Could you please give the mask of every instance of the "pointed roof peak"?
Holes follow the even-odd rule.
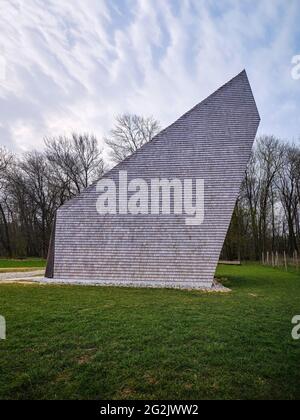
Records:
[[[204,105],[211,101],[216,97],[229,88],[232,88],[233,85],[237,84],[237,85],[245,83],[248,88],[250,97],[254,104],[259,121],[260,119],[259,113],[258,111],[254,97],[249,80],[247,73],[245,69],[244,69],[231,79],[214,91],[209,95],[185,113],[174,122],[170,125],[164,129],[157,135],[152,139],[154,140],[167,131],[181,120],[186,118],[196,110],[200,108]]]
[[[245,82],[247,82],[250,88],[250,84],[249,79],[247,73],[245,69],[242,70],[242,71],[225,83],[217,89],[211,94],[206,98],[197,105],[199,105],[217,94],[221,91],[235,83],[239,82],[241,80],[245,80]]]

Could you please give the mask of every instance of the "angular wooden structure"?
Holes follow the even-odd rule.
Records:
[[[180,118],[134,154],[111,170],[105,177],[118,181],[119,171],[127,171],[128,179],[141,178],[148,180],[155,178],[179,179],[192,178],[205,180],[205,220],[201,226],[189,226],[184,223],[186,215],[99,215],[96,209],[96,202],[98,195],[95,183],[80,195],[63,206],[58,211],[49,253],[47,277],[65,281],[72,280],[98,282],[105,284],[194,288],[211,287],[216,267],[229,225],[260,120],[245,70],[236,77]]]

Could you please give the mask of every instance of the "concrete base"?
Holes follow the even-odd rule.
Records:
[[[34,277],[21,275],[21,273],[11,273],[6,277],[0,278],[0,284],[11,283],[43,284],[56,285],[72,285],[89,286],[124,287],[147,288],[172,288],[186,290],[195,290],[211,292],[229,292],[230,290],[225,287],[215,279],[212,284],[208,283],[162,282],[143,282],[131,281],[133,282],[126,281],[122,282],[114,281],[92,280],[86,280],[82,279],[78,280],[71,279],[51,279],[35,275]]]
[[[125,287],[148,288],[171,288],[187,290],[198,290],[212,292],[227,292],[231,290],[226,288],[215,280],[211,283],[199,283],[161,282],[131,281],[133,282],[126,281],[122,282],[116,281],[90,280],[78,279],[79,280],[69,279],[54,279],[44,278],[42,279],[36,279],[36,282],[43,284],[68,285],[94,286],[119,287]]]
[[[55,279],[44,278],[43,281],[44,283],[53,284],[62,284],[85,285],[107,286],[124,287],[128,287],[151,288],[167,288],[190,289],[197,289],[201,290],[206,289],[211,289],[213,286],[211,282],[207,283],[202,283],[190,282],[192,283],[184,282],[168,282],[146,281],[115,281],[111,280],[107,281],[103,280],[79,279]]]

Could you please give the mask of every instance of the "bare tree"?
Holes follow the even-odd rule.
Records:
[[[48,244],[55,212],[58,206],[58,201],[60,185],[57,185],[52,177],[52,172],[48,161],[43,153],[35,152],[26,153],[19,165],[22,173],[23,186],[26,198],[34,210],[32,221],[34,226],[37,230],[41,245],[41,254],[45,257],[47,256]]]
[[[272,193],[276,179],[284,163],[284,148],[281,141],[273,136],[264,136],[259,139],[257,146],[257,154],[259,162],[260,190],[260,213],[259,228],[260,240],[262,251],[265,251],[268,221],[268,217],[272,204]]]
[[[7,255],[32,256],[46,256],[54,216],[58,207],[102,176],[104,168],[102,154],[95,137],[87,134],[80,135],[74,134],[69,138],[63,137],[47,139],[45,151],[41,152],[32,152],[21,155],[18,159],[14,158],[4,149],[0,149],[0,252]]]
[[[286,218],[282,219],[282,207],[280,203],[280,194],[277,185],[280,174],[285,164],[285,148],[283,142],[272,136],[265,136],[258,138],[249,163],[246,172],[240,195],[239,204],[240,209],[236,208],[235,215],[239,219],[236,224],[232,224],[231,230],[236,229],[236,226],[243,226],[240,230],[245,236],[239,240],[248,244],[247,249],[243,247],[241,242],[240,248],[245,250],[248,258],[260,259],[263,252],[267,251],[267,249],[275,251],[280,246],[280,242],[283,237],[283,231],[285,230]],[[235,232],[230,231],[228,237],[232,239]],[[230,249],[230,244],[227,243],[227,249]]]
[[[47,158],[52,165],[56,176],[62,185],[64,185],[64,194],[66,190],[70,197],[79,193],[90,185],[94,181],[98,179],[103,175],[104,169],[104,162],[102,156],[102,152],[99,148],[97,140],[95,136],[87,134],[74,134],[70,138],[66,137],[48,138],[45,139],[46,151]]]
[[[5,197],[5,193],[7,182],[7,171],[9,167],[13,161],[13,155],[3,148],[0,148],[0,241],[2,245],[7,252],[8,256],[12,256],[11,242],[8,223],[7,216],[4,205]]]
[[[295,196],[296,194],[296,227],[298,242],[298,247],[300,250],[300,150],[298,146],[296,153],[295,162],[295,171],[296,187],[296,191]]]
[[[299,250],[297,238],[299,231],[299,178],[299,164],[300,160],[299,155],[299,150],[294,146],[285,146],[284,164],[281,169],[278,180],[278,187],[282,205],[284,209],[288,228],[289,236],[288,246],[291,256],[295,250]]]
[[[12,161],[13,159],[13,155],[4,148],[2,147],[0,147],[0,177],[4,175],[3,174],[6,170],[9,165]]]
[[[151,117],[146,118],[138,115],[123,114],[116,117],[115,127],[111,130],[109,138],[105,138],[105,143],[109,146],[111,159],[116,163],[123,161],[128,156],[132,154],[140,148],[144,144],[150,141],[160,130],[160,123]]]

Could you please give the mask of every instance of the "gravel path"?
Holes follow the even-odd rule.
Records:
[[[24,272],[16,272],[0,273],[0,282],[3,281],[10,281],[24,279],[28,280],[32,278],[43,278],[45,271],[43,270],[34,270],[36,271]]]

